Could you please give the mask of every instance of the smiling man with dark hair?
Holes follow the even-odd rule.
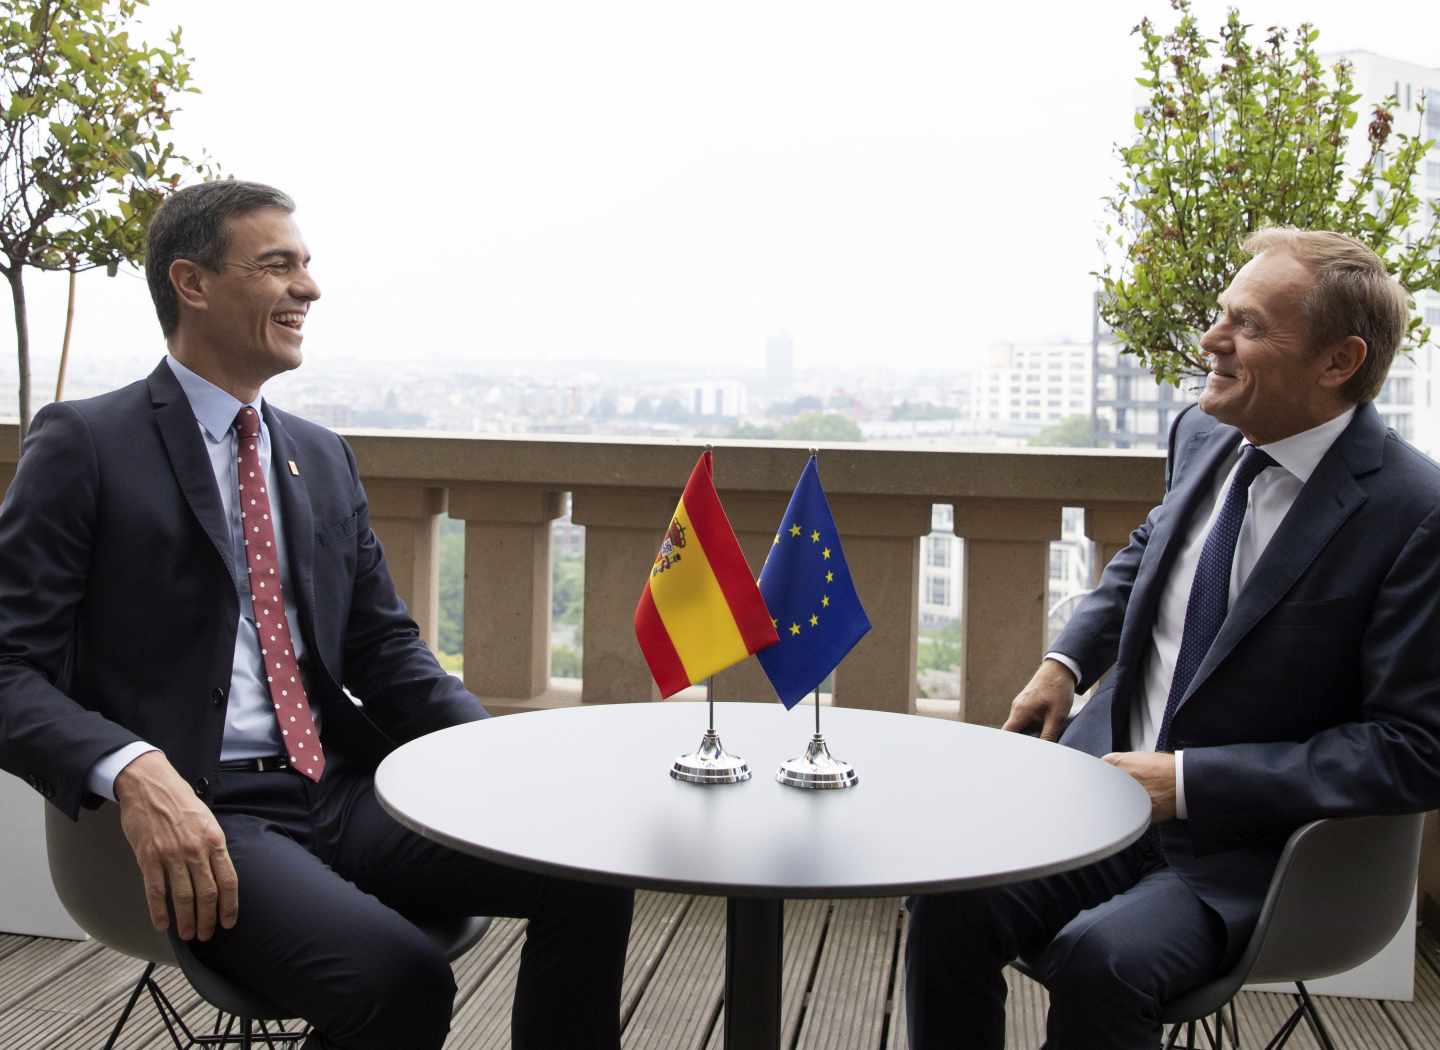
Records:
[[[1183,411],[1171,431],[1165,494],[1078,609],[1012,707],[1006,730],[1040,727],[1049,740],[1059,736],[1075,695],[1110,674],[1060,738],[1130,773],[1151,796],[1152,826],[1142,839],[1117,855],[1074,872],[1004,888],[912,898],[907,964],[911,1046],[917,1050],[1004,1046],[1004,965],[1022,955],[1051,989],[1046,1048],[1154,1049],[1162,1003],[1217,975],[1237,958],[1254,926],[1281,849],[1292,830],[1316,817],[1424,811],[1440,802],[1440,469],[1386,428],[1372,404],[1404,332],[1408,297],[1369,248],[1339,234],[1272,229],[1246,244],[1253,254],[1219,300],[1220,316],[1200,341],[1213,364],[1198,406]]]
[[[437,664],[395,591],[368,513],[353,454],[339,436],[275,408],[260,396],[265,381],[301,365],[304,321],[320,294],[288,196],[258,183],[218,182],[178,191],[161,207],[150,228],[147,276],[170,354],[146,379],[99,398],[50,405],[37,415],[0,516],[0,765],[22,777],[67,814],[113,798],[145,881],[153,924],[175,928],[201,960],[314,1024],[310,1047],[437,1050],[447,1034],[455,986],[447,961],[405,915],[512,915],[530,918],[512,1017],[516,1048],[619,1047],[619,993],[632,907],[631,893],[526,874],[453,853],[400,827],[377,805],[372,775],[379,758],[401,741],[487,716],[479,701]],[[475,799],[475,805],[523,805],[523,800]]]

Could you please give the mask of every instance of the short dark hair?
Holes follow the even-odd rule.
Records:
[[[277,208],[289,213],[295,210],[294,201],[285,193],[269,185],[232,179],[205,183],[180,189],[169,196],[156,211],[148,227],[145,263],[147,281],[163,334],[167,337],[173,333],[179,322],[178,298],[169,276],[170,265],[177,259],[189,260],[214,271],[220,270],[228,245],[226,222],[231,216],[265,208]]]

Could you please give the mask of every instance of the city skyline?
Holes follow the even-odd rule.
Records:
[[[179,22],[203,94],[186,98],[176,131],[184,148],[205,147],[231,174],[270,180],[293,192],[324,294],[306,328],[310,363],[430,358],[474,368],[529,362],[731,362],[756,353],[779,330],[795,335],[798,366],[958,369],[997,342],[1086,339],[1101,202],[1113,173],[1113,143],[1128,139],[1138,59],[1130,27],[1144,14],[1168,26],[1176,15],[1160,0],[1097,12],[1042,7],[1037,29],[940,5],[902,4],[879,16],[807,4],[775,10],[742,4],[720,22],[654,5],[526,11],[480,4],[421,27],[390,17],[333,24],[328,11],[256,4],[242,23],[204,7],[159,0],[145,14],[152,38]],[[1258,26],[1316,21],[1326,51],[1358,46],[1440,66],[1440,38],[1401,3],[1368,8],[1283,2],[1247,3],[1241,11]],[[126,347],[163,352],[142,279],[124,269],[119,277],[81,276],[74,369]],[[37,365],[57,350],[64,316],[64,277],[28,275]],[[1220,26],[1224,4],[1195,4],[1208,32]],[[14,381],[13,334],[6,339],[0,381]],[[36,367],[37,395],[53,389],[53,374]],[[409,71],[377,81],[376,67]]]

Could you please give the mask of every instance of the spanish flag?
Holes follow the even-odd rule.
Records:
[[[707,449],[701,456],[688,481],[661,544],[635,612],[635,626],[638,642],[663,697],[667,697],[778,642],[778,635],[713,486],[713,453]]]

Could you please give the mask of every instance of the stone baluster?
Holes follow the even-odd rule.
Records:
[[[450,493],[450,516],[466,521],[465,548],[464,633],[465,681],[468,690],[482,697],[531,699],[549,688],[551,586],[550,523],[563,512],[562,493],[530,485],[495,483],[452,486]]]
[[[1114,502],[1090,503],[1085,508],[1085,535],[1096,544],[1096,556],[1092,565],[1092,585],[1097,584],[1105,566],[1128,544],[1131,532],[1144,521],[1153,505],[1146,503]]]
[[[383,547],[387,564],[398,593],[405,602],[425,641],[433,649],[437,645],[439,616],[439,523],[447,508],[447,493],[445,489],[402,480],[377,479],[365,481],[371,526]]]
[[[679,489],[586,489],[577,487],[572,494],[572,521],[585,527],[585,604],[583,621],[582,702],[605,703],[653,700],[659,696],[638,645],[634,630],[634,610],[675,507]]]
[[[1043,657],[1050,542],[1060,538],[1062,504],[1036,500],[960,499],[954,503],[955,532],[963,538],[964,616],[964,652],[963,713],[967,722],[997,726],[1005,721],[1013,699]]]

